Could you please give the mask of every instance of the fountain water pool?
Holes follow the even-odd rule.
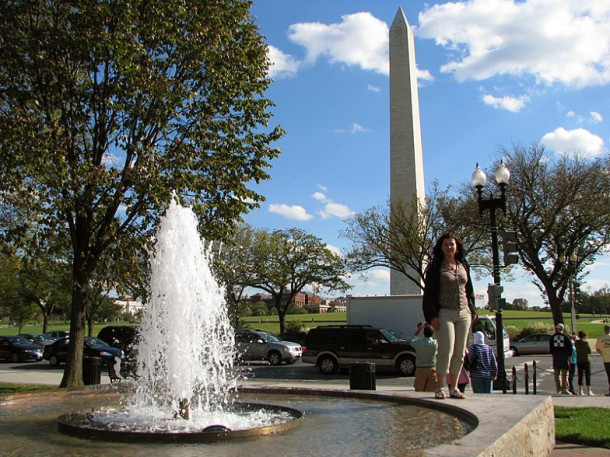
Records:
[[[176,443],[170,438],[162,446],[155,442],[129,442],[84,440],[77,436],[58,433],[55,424],[57,416],[66,410],[77,409],[97,410],[102,407],[118,406],[121,394],[116,389],[128,389],[130,385],[120,386],[115,385],[106,389],[60,392],[56,394],[19,395],[0,401],[0,437],[3,455],[29,455],[34,448],[36,455],[48,457],[102,455],[106,457],[157,456],[187,457],[205,455],[209,457],[256,455],[331,455],[335,456],[350,455],[421,456],[425,454],[422,450],[459,439],[475,427],[476,421],[472,416],[468,417],[436,411],[429,407],[413,406],[413,400],[406,398],[378,397],[346,392],[274,392],[263,389],[259,392],[238,392],[239,400],[251,403],[280,404],[305,412],[299,426],[268,437],[223,441],[218,443]]]

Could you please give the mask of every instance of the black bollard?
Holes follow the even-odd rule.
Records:
[[[537,381],[536,383],[537,373],[536,362],[534,359],[533,364],[533,369],[532,367],[533,373],[533,394],[536,395],[537,393]]]
[[[528,367],[527,363],[524,363],[524,376],[525,390],[525,394],[528,395],[529,393],[529,374]]]
[[[513,383],[512,388],[513,394],[516,394],[517,392],[517,375],[516,368],[514,365],[512,368]]]

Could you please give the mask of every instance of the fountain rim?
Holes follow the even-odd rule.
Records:
[[[304,413],[294,408],[280,405],[252,402],[234,402],[234,406],[247,410],[264,409],[275,413],[284,412],[292,416],[291,420],[278,424],[241,430],[211,431],[183,431],[179,432],[163,431],[148,431],[110,430],[79,425],[87,417],[88,411],[72,411],[61,414],[57,419],[58,430],[67,435],[99,441],[107,441],[129,443],[137,442],[144,443],[209,443],[269,435],[280,433],[296,428],[303,422]]]

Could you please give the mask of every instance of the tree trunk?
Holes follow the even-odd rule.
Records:
[[[560,323],[564,323],[563,317],[562,306],[563,298],[556,295],[555,291],[547,291],[547,295],[553,318],[554,326]]]
[[[43,317],[42,334],[47,333],[48,330],[49,316],[44,312],[42,313]]]
[[[88,274],[85,270],[83,262],[76,258],[73,267],[73,283],[70,326],[70,339],[66,364],[66,368],[61,382],[59,387],[75,388],[79,388],[84,385],[82,377],[82,366],[84,346],[87,294],[89,286],[89,279]]]

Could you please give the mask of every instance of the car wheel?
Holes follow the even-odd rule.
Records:
[[[519,354],[518,350],[514,347],[509,347],[511,348],[509,349],[513,351],[513,355],[515,356],[519,356]]]
[[[336,373],[339,367],[337,360],[333,357],[328,355],[320,358],[318,362],[319,369],[321,373],[327,375],[331,375]]]
[[[49,359],[50,365],[53,366],[58,366],[60,363],[58,357],[55,355],[51,355]]]
[[[415,357],[411,355],[405,355],[400,358],[397,363],[397,367],[399,371],[402,376],[414,376],[416,367],[415,364]]]
[[[11,361],[14,363],[16,363],[20,361],[20,359],[18,353],[14,352],[12,353],[11,354]]]
[[[282,363],[282,359],[281,354],[276,351],[272,351],[268,354],[267,358],[269,362],[272,366],[277,366],[281,364]]]

